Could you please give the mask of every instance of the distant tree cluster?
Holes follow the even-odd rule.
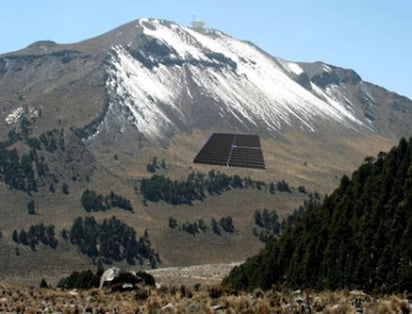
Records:
[[[112,190],[108,195],[104,196],[95,192],[95,191],[87,189],[82,195],[81,202],[86,211],[90,212],[93,211],[105,211],[114,207],[121,208],[130,211],[134,211],[130,201],[124,197],[115,193]]]
[[[28,146],[33,149],[38,150],[45,150],[51,153],[55,152],[57,150],[65,150],[65,146],[64,129],[52,129],[54,130],[49,130],[41,134],[38,138],[34,137],[26,137],[25,139]]]
[[[51,152],[51,153],[59,149],[64,151],[65,149],[65,144],[64,133],[63,129],[57,130],[59,129],[54,129],[45,132],[40,135],[39,140],[42,145],[46,151]]]
[[[21,229],[19,233],[17,230],[13,230],[12,238],[14,242],[19,243],[23,245],[30,246],[33,251],[35,251],[37,245],[42,244],[50,247],[54,249],[57,248],[58,242],[55,236],[55,226],[51,225],[46,226],[42,223],[30,226],[28,231]]]
[[[41,134],[39,138],[32,137],[28,137],[31,130],[27,119],[23,117],[21,121],[21,133],[15,129],[11,130],[8,135],[8,140],[4,142],[0,142],[0,180],[12,188],[29,193],[33,192],[37,192],[38,184],[38,179],[46,176],[49,170],[44,157],[39,155],[39,151],[43,149],[49,152],[53,152],[58,149],[64,150],[65,146],[63,129],[59,130],[55,129]],[[9,146],[19,141],[25,141],[30,150],[19,155],[16,148],[10,149]]]
[[[222,230],[228,233],[232,233],[236,230],[233,224],[233,220],[231,216],[226,216],[228,217],[223,217],[218,221],[214,218],[211,219],[210,225],[206,224],[203,219],[198,219],[200,220],[194,222],[190,222],[186,221],[181,224],[179,224],[175,218],[171,217],[169,219],[169,228],[181,230],[194,235],[201,233],[205,233],[209,228],[214,233],[221,236]]]
[[[276,183],[274,182],[270,182],[269,185],[269,191],[271,194],[275,194],[277,192],[275,191],[284,192],[292,193],[292,189],[289,185],[285,180],[281,180]],[[305,189],[303,188],[305,187],[299,187],[299,192],[303,193],[301,188]]]
[[[9,150],[0,145],[0,179],[11,188],[12,188],[30,193],[33,192],[37,192],[37,185],[35,171],[36,167],[38,171],[38,175],[45,173],[45,165],[43,161],[37,159],[34,151],[29,154],[23,153],[20,158],[16,148]]]
[[[146,170],[151,173],[153,174],[154,173],[159,169],[167,169],[165,161],[165,159],[162,159],[161,163],[158,162],[157,157],[153,157],[152,162],[147,164],[146,166]]]
[[[222,228],[224,232],[230,233],[234,233],[235,229],[233,224],[233,220],[231,216],[225,216],[227,217],[223,217],[219,220],[219,224],[221,228]]]
[[[277,190],[280,192],[287,192],[291,193],[291,190],[288,183],[284,180],[282,180],[277,183]]]
[[[254,223],[259,227],[257,228],[255,227],[253,230],[254,235],[258,237],[263,242],[267,242],[270,237],[279,236],[282,228],[282,224],[279,220],[279,216],[275,210],[270,211],[266,208],[262,211],[256,210],[254,214]],[[260,232],[258,229],[260,227]]]
[[[315,194],[306,204],[307,210],[282,232],[281,236],[268,241],[261,253],[234,269],[224,282],[233,287],[250,290],[257,287],[268,289],[274,285],[283,285],[292,288],[312,288],[321,290],[354,289],[361,289],[368,292],[399,293],[412,290],[412,200],[412,137],[409,141],[402,139],[397,146],[388,153],[380,153],[377,159],[371,158],[365,159],[365,163],[354,172],[351,179],[347,176],[342,177],[339,187],[319,205]]]
[[[267,190],[267,183],[260,181],[255,181],[248,177],[242,178],[237,175],[230,176],[218,171],[211,170],[207,175],[197,172],[191,172],[185,181],[172,180],[162,175],[154,175],[150,178],[141,180],[140,191],[145,200],[156,202],[162,200],[173,205],[186,204],[191,204],[197,200],[201,201],[205,199],[207,194],[212,195],[218,195],[226,191],[234,189],[250,187],[261,190],[263,189]],[[288,184],[283,180],[276,185],[272,182],[269,186],[270,193],[275,193],[275,190],[291,192]]]
[[[198,224],[198,222],[194,222],[192,223],[186,221],[186,222],[183,223],[181,227],[182,230],[191,234],[194,235],[201,232],[201,230]]]
[[[204,197],[204,193],[201,186],[197,185],[193,182],[189,180],[185,182],[174,181],[162,175],[155,175],[148,179],[142,179],[140,190],[144,198],[147,200],[155,202],[162,200],[166,202],[174,205],[181,204],[190,204],[196,199],[202,200]]]
[[[299,192],[303,194],[306,194],[307,192],[306,188],[303,186],[299,186],[298,189]]]
[[[58,282],[57,287],[63,289],[88,289],[95,288],[99,287],[100,281],[101,272],[95,273],[90,270],[86,270],[88,271],[83,271],[79,272],[75,271],[67,277],[63,278]]]
[[[81,217],[76,218],[69,232],[62,230],[63,236],[69,238],[71,243],[78,246],[82,253],[94,259],[98,259],[108,264],[114,261],[118,262],[124,260],[133,265],[138,261],[142,264],[144,260],[149,260],[150,264],[154,268],[160,260],[158,255],[151,247],[149,236],[147,232],[137,240],[135,230],[113,216],[111,219],[105,219],[101,224],[97,223],[93,216],[83,218]]]
[[[268,230],[272,230],[276,234],[278,230],[280,225],[278,215],[275,210],[273,210],[269,212],[269,210],[265,208],[262,212],[260,210],[256,210],[254,214],[254,220],[255,224],[259,226]]]
[[[182,230],[193,235],[195,235],[199,233],[205,233],[209,227],[206,224],[203,219],[199,219],[199,220],[194,222],[190,222],[186,221],[181,224],[179,224],[177,220],[175,218],[171,217],[169,219],[169,228]]]

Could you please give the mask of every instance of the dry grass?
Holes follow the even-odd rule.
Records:
[[[90,215],[82,207],[80,200],[83,191],[87,188],[106,195],[111,189],[130,200],[134,208],[133,213],[118,209],[93,214],[99,222],[114,215],[135,229],[139,237],[147,228],[152,246],[159,254],[162,261],[161,267],[234,262],[243,260],[258,253],[264,245],[252,234],[254,210],[266,208],[276,210],[282,218],[302,204],[305,196],[300,193],[279,193],[273,194],[255,189],[234,190],[188,205],[173,206],[163,202],[143,204],[142,195],[136,194],[135,187],[143,176],[151,176],[146,170],[146,165],[155,156],[160,160],[165,159],[168,168],[159,172],[174,179],[183,179],[191,172],[197,170],[206,173],[213,168],[231,175],[250,176],[254,179],[267,182],[285,179],[292,186],[304,185],[309,191],[329,192],[337,186],[341,175],[353,171],[367,155],[375,155],[380,150],[386,150],[391,145],[388,141],[374,135],[346,134],[335,134],[331,131],[304,135],[296,130],[285,130],[284,134],[274,138],[262,135],[261,140],[267,167],[266,171],[237,168],[212,167],[192,163],[193,158],[211,131],[195,131],[189,134],[180,133],[173,137],[169,146],[165,148],[158,145],[139,147],[138,143],[125,135],[130,141],[116,141],[116,145],[106,145],[95,143],[88,148],[95,159],[84,156],[84,162],[64,165],[58,160],[49,164],[66,175],[60,181],[57,193],[40,192],[33,196],[37,214],[28,219],[26,206],[31,197],[22,192],[10,191],[7,186],[0,184],[0,197],[7,200],[0,211],[1,228],[3,235],[0,245],[0,267],[2,271],[0,279],[27,284],[37,284],[43,276],[66,275],[77,269],[95,268],[92,261],[81,255],[76,247],[64,243],[59,234],[63,228],[69,229],[76,217]],[[39,248],[37,253],[10,240],[13,230],[28,229],[32,224],[54,224],[60,243],[56,251]],[[179,223],[196,221],[201,219],[210,225],[211,218],[219,219],[225,216],[232,216],[236,230],[234,234],[217,236],[210,231],[193,236],[185,232],[168,229],[168,217],[174,217]],[[89,183],[81,176],[82,180],[72,181],[71,171],[75,174],[82,173],[92,171]],[[70,194],[65,196],[60,190],[63,180],[69,184]],[[80,145],[77,152],[80,156],[83,149]],[[16,256],[16,247],[20,250],[20,255]]]
[[[153,288],[142,287],[137,291],[111,293],[108,289],[94,289],[76,292],[72,291],[60,291],[52,289],[40,289],[10,284],[2,282],[0,286],[0,313],[16,312],[27,313],[262,313],[327,313],[331,314],[344,313],[354,313],[361,311],[365,313],[408,313],[411,309],[403,296],[388,296],[377,298],[365,295],[361,296],[352,294],[346,291],[316,293],[312,291],[290,291],[286,290],[257,291],[249,294],[217,286],[203,286],[194,288],[185,286]]]

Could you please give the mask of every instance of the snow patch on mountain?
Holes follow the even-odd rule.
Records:
[[[323,69],[326,73],[327,72],[331,73],[332,71],[332,70],[328,65],[324,64],[323,65]]]
[[[286,69],[288,71],[295,74],[295,75],[299,75],[303,73],[304,71],[300,65],[296,63],[292,62],[290,62],[282,60],[279,59],[280,62]]]
[[[167,68],[163,65],[150,70],[131,56],[123,47],[113,47],[112,64],[106,85],[113,102],[117,101],[120,105],[128,108],[132,115],[133,122],[140,131],[152,138],[159,138],[163,135],[161,131],[165,131],[173,126],[173,124],[166,114],[157,105],[159,102],[169,107],[181,116],[185,115],[176,107],[175,100],[175,91],[181,89],[177,81],[172,79],[174,71]]]
[[[161,21],[157,20],[152,20],[151,25],[156,29],[145,27],[150,21],[146,19],[140,20],[140,24],[143,28],[143,32],[145,35],[153,37],[157,39],[161,42],[166,44],[172,47],[177,52],[179,57],[183,59],[190,57],[194,58],[198,60],[210,60],[202,52],[197,46],[196,48],[197,43],[193,37],[192,37],[183,30],[183,28],[173,23],[170,27],[163,25]]]
[[[190,97],[192,103],[196,106],[196,100],[188,87],[188,75],[200,92],[219,104],[219,114],[227,118],[231,116],[244,125],[252,125],[270,130],[279,130],[286,125],[293,125],[297,120],[302,127],[315,132],[315,122],[319,118],[339,123],[351,128],[363,125],[352,112],[350,107],[344,105],[312,84],[316,95],[305,89],[291,78],[288,73],[300,74],[304,71],[297,63],[277,61],[251,44],[234,39],[218,31],[204,30],[200,32],[176,24],[155,20],[143,19],[138,22],[143,30],[143,34],[161,43],[170,49],[169,60],[178,58],[179,63],[169,64],[158,58],[155,66],[149,68],[129,53],[126,48],[120,46],[113,48],[112,65],[109,69],[107,87],[112,97],[112,101],[128,108],[139,131],[152,138],[160,138],[167,130],[176,129],[176,118],[183,124],[188,121],[182,109],[181,96],[184,90]],[[173,113],[172,119],[169,112]]]

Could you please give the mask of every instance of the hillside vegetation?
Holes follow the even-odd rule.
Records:
[[[352,178],[343,175],[340,185],[331,195],[326,197],[322,205],[310,208],[290,227],[278,238],[272,239],[258,255],[249,259],[243,264],[234,268],[224,282],[232,287],[249,290],[259,287],[267,289],[275,285],[285,285],[292,288],[300,288],[309,287],[317,289],[362,289],[366,291],[395,292],[412,291],[412,141],[403,139],[388,154],[380,153],[376,158],[368,157],[360,168],[353,173]]]

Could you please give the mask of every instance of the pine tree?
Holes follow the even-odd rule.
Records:
[[[264,226],[262,218],[262,216],[259,210],[255,210],[254,217],[254,221],[256,225],[257,223],[257,225],[262,227]]]
[[[30,200],[27,204],[27,210],[29,215],[34,215],[36,214],[35,209],[35,204],[34,200]]]
[[[211,220],[212,230],[215,234],[220,235],[221,235],[221,233],[220,228],[215,218],[212,218]]]
[[[177,227],[177,220],[172,217],[170,217],[169,220],[169,227],[173,229]]]
[[[12,238],[14,242],[18,243],[20,242],[19,235],[17,231],[18,230],[14,230],[12,234]]]
[[[67,195],[70,194],[69,189],[69,187],[67,183],[63,183],[62,188],[62,190],[63,194]]]

